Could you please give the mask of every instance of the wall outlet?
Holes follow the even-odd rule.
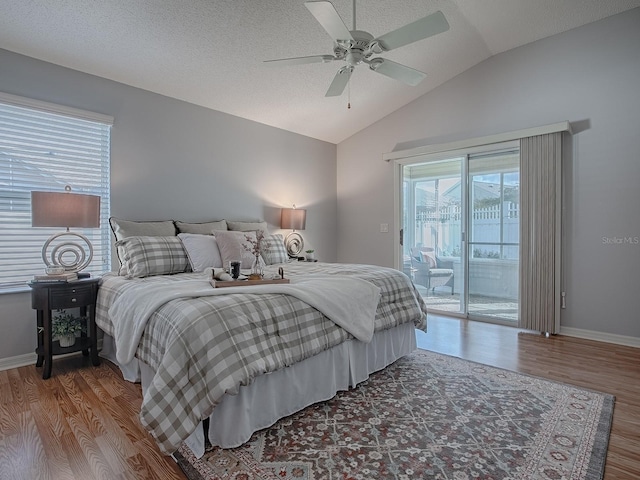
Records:
[[[389,231],[389,227],[387,223],[381,223],[380,226],[380,232],[384,233],[388,233]]]

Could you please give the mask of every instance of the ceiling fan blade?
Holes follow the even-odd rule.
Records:
[[[392,31],[387,33],[376,39],[384,51],[388,51],[429,37],[449,30],[449,25],[444,15],[441,11],[437,12]]]
[[[267,60],[263,62],[265,65],[272,66],[292,65],[296,65],[312,63],[327,63],[331,61],[337,59],[330,55],[317,55],[313,56],[297,57],[281,59]]]
[[[425,73],[398,63],[385,59],[377,58],[368,63],[371,70],[393,79],[401,81],[411,86],[416,86],[426,77]]]
[[[311,2],[305,2],[305,5],[311,13],[331,37],[334,41],[341,40],[349,40],[353,38],[350,32],[330,1],[313,1]]]
[[[352,68],[344,67],[338,71],[333,80],[328,90],[325,95],[327,97],[336,96],[340,96],[343,92],[349,81],[352,72]]]

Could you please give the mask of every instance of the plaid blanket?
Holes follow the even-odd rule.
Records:
[[[174,300],[163,305],[149,319],[136,352],[138,358],[152,367],[156,373],[143,399],[140,416],[141,422],[152,434],[163,452],[170,454],[193,432],[203,418],[207,418],[223,395],[237,393],[240,386],[249,384],[255,377],[296,363],[353,337],[306,303],[291,296],[280,294],[238,294]],[[404,274],[392,269],[367,265],[309,263],[300,262],[267,267],[266,274],[273,275],[283,265],[287,278],[310,273],[358,277],[379,286],[382,296],[376,312],[375,331],[383,330],[409,321],[422,329],[426,329],[426,306],[410,281]],[[101,329],[113,336],[114,330],[108,315],[108,308],[120,294],[137,282],[161,285],[186,279],[202,278],[203,274],[185,273],[129,280],[115,275],[106,275],[101,282],[96,310],[96,322]]]

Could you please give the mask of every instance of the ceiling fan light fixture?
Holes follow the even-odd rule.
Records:
[[[353,50],[348,53],[347,54],[345,60],[350,67],[354,67],[358,65],[363,62],[364,57],[362,52],[357,50]]]

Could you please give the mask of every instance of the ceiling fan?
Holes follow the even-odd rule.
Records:
[[[341,96],[355,67],[364,62],[373,71],[412,86],[417,85],[426,77],[425,73],[381,57],[371,57],[424,39],[449,30],[449,25],[441,10],[376,38],[366,31],[356,30],[355,19],[355,0],[353,0],[353,28],[350,32],[330,1],[309,1],[304,4],[334,41],[333,55],[319,55],[271,60],[267,60],[263,63],[274,65],[296,65],[310,63],[326,63],[337,60],[346,62],[337,72],[325,96]]]

